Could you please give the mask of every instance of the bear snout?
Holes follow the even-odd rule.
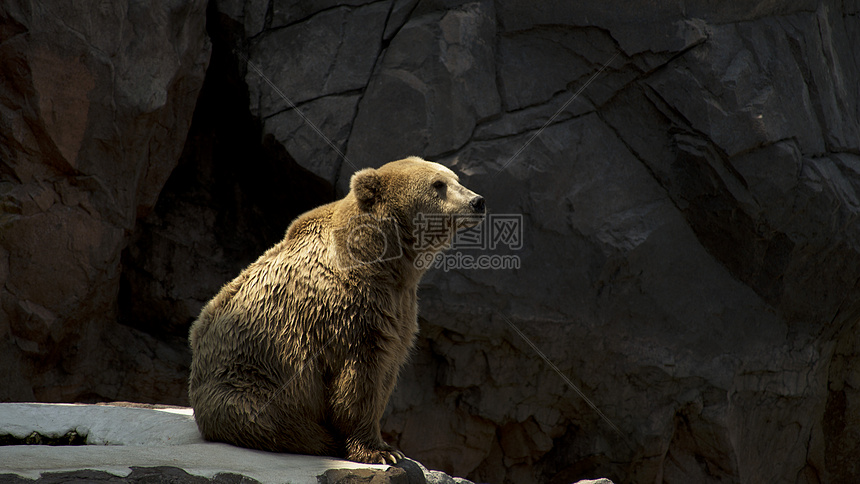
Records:
[[[476,196],[470,200],[469,204],[472,209],[475,213],[485,213],[485,202],[483,196]]]

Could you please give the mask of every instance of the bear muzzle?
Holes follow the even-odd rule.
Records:
[[[481,196],[476,196],[470,200],[469,205],[474,213],[484,213],[486,211],[484,198]]]

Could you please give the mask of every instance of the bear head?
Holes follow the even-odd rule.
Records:
[[[388,163],[377,169],[367,168],[357,171],[351,178],[348,199],[356,205],[358,214],[345,223],[344,236],[339,245],[346,249],[348,263],[382,262],[402,258],[409,262],[422,253],[437,252],[448,246],[457,230],[472,227],[481,222],[486,210],[483,197],[461,185],[457,174],[443,165],[414,157]]]

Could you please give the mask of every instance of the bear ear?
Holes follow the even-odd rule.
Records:
[[[362,208],[367,208],[375,202],[380,194],[382,186],[382,182],[381,177],[375,169],[371,168],[364,168],[353,175],[350,182],[350,189],[358,201]]]

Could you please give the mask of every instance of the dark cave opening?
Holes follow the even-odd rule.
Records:
[[[263,136],[260,121],[250,113],[244,66],[232,50],[243,38],[240,25],[221,15],[210,5],[207,15],[207,29],[213,45],[212,54],[181,157],[161,193],[153,211],[138,221],[128,247],[122,253],[122,271],[119,294],[119,322],[150,334],[161,340],[184,341],[190,327],[203,305],[248,264],[281,239],[290,222],[298,215],[316,206],[333,200],[334,190],[330,184],[301,167],[271,135]]]

